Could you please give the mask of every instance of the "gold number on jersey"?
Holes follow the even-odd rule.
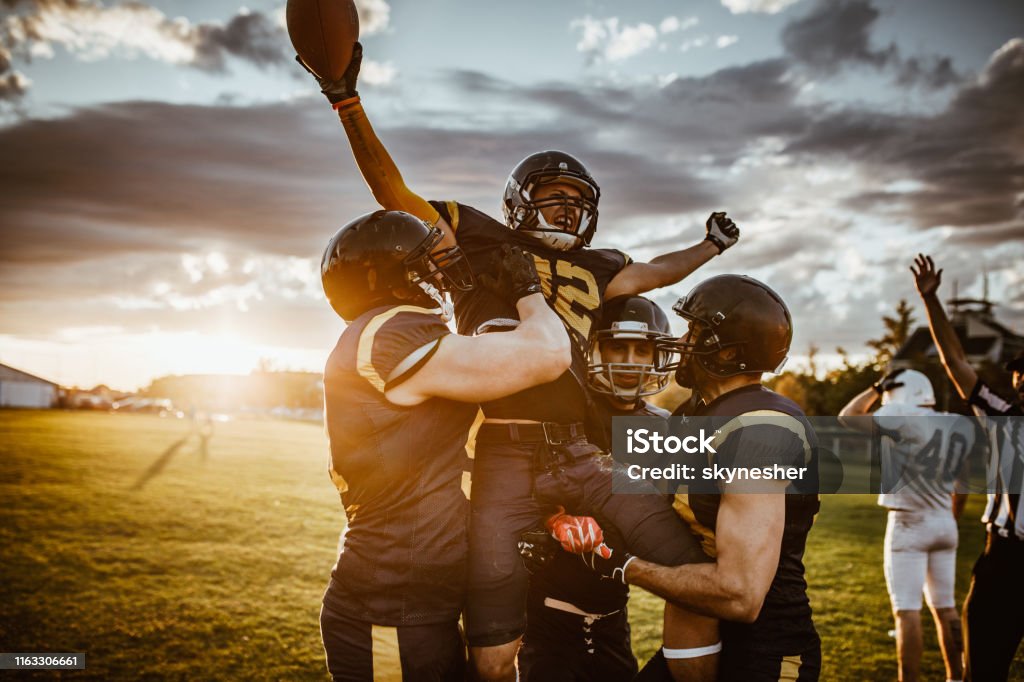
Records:
[[[568,261],[562,260],[555,260],[555,276],[552,275],[551,262],[546,259],[534,255],[535,264],[539,275],[544,296],[553,306],[556,312],[569,327],[580,335],[584,340],[588,339],[592,328],[593,320],[589,313],[598,309],[601,303],[597,282],[591,272]],[[574,303],[587,312],[579,312],[573,307]]]

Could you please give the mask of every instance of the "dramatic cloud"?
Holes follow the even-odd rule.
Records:
[[[1024,192],[1024,123],[1019,96],[1024,89],[1024,40],[1013,39],[997,51],[975,81],[961,88],[945,110],[931,116],[901,116],[854,109],[821,117],[791,144],[788,151],[817,157],[829,155],[908,175],[923,185],[908,191],[863,192],[850,198],[851,207],[861,210],[873,207],[894,210],[923,227],[947,225],[968,228],[1000,225],[1018,238],[1024,237],[1024,208],[1021,203]]]
[[[282,26],[266,14],[242,10],[223,24],[210,22],[192,23],[183,18],[171,19],[157,9],[139,2],[125,2],[108,7],[94,0],[39,0],[35,2],[3,1],[13,9],[0,23],[0,66],[10,68],[11,54],[24,60],[53,56],[55,46],[60,46],[81,60],[92,61],[108,58],[115,55],[130,58],[142,55],[158,61],[189,66],[211,72],[225,71],[228,58],[237,58],[262,67],[286,63],[290,58],[287,37]]]
[[[794,4],[800,0],[721,0],[722,5],[728,9],[732,14],[753,13],[758,13],[775,14]]]
[[[620,26],[618,17],[598,19],[588,16],[570,21],[570,28],[582,32],[576,49],[586,54],[589,60],[603,59],[609,61],[619,61],[635,55],[651,47],[657,41],[658,29],[647,23]]]
[[[658,42],[659,37],[685,30],[697,25],[699,21],[695,16],[681,20],[675,16],[666,17],[656,26],[643,22],[633,25],[621,25],[618,17],[599,19],[588,16],[582,18],[574,19],[570,22],[570,29],[581,33],[576,49],[585,54],[589,63],[604,61],[613,62],[620,61],[636,55],[652,47]]]
[[[15,101],[21,98],[25,94],[31,82],[21,74],[17,72],[8,72],[0,71],[0,102],[9,101]]]
[[[940,88],[956,83],[960,78],[948,58],[903,58],[898,47],[893,43],[881,49],[871,45],[871,32],[880,15],[879,10],[868,0],[820,0],[807,14],[787,24],[782,33],[783,44],[788,54],[805,68],[818,74],[833,75],[846,65],[864,65],[879,69],[891,69],[900,85],[919,84],[933,88]]]
[[[389,28],[390,20],[390,7],[386,0],[357,0],[356,4],[359,20],[361,36],[366,36],[383,32]]]
[[[778,288],[795,312],[798,350],[813,341],[828,351],[837,344],[857,351],[900,297],[914,298],[905,255],[931,250],[966,289],[979,286],[978,267],[992,272],[997,299],[1010,301],[1009,324],[1024,316],[1024,279],[1012,271],[1024,256],[1024,126],[1019,95],[1024,89],[1024,40],[1007,42],[973,80],[963,80],[912,115],[807,96],[805,72],[816,59],[833,74],[849,63],[920,83],[933,73],[929,62],[890,56],[867,39],[876,22],[870,10],[854,16],[854,39],[818,54],[793,32],[784,56],[666,80],[566,79],[525,83],[475,71],[424,73],[422,85],[445,97],[408,99],[397,89],[366,97],[367,110],[412,190],[432,199],[458,199],[496,216],[507,172],[520,158],[539,149],[562,148],[581,157],[602,185],[601,225],[594,245],[624,248],[640,260],[700,241],[708,212],[727,209],[744,231],[740,244],[686,282],[656,295],[669,302],[706,276],[724,272],[747,272]],[[323,304],[316,279],[316,259],[325,240],[341,223],[376,206],[355,169],[336,118],[318,97],[240,107],[127,102],[74,109],[48,120],[22,120],[0,129],[0,332],[36,339],[70,326],[88,330],[103,326],[139,334],[154,328],[176,333],[226,324],[261,343],[327,347],[340,324]],[[575,29],[606,32],[590,38],[593,58],[612,61],[642,42],[619,23],[593,20]],[[672,17],[651,24],[656,43],[689,27],[686,20]],[[209,44],[226,45],[249,30],[230,21]]]
[[[696,17],[692,16],[681,20],[675,16],[670,16],[663,19],[660,23],[658,29],[662,35],[673,33],[679,31],[683,31],[698,25],[700,20]]]
[[[364,60],[360,66],[359,83],[362,85],[381,86],[391,84],[397,75],[397,69],[390,63],[382,63],[371,60]]]
[[[130,103],[82,110],[65,119],[25,121],[0,129],[0,223],[4,238],[3,262],[56,263],[120,253],[166,252],[243,241],[253,250],[282,255],[301,255],[319,249],[323,235],[337,225],[336,211],[351,216],[367,208],[367,194],[333,146],[321,144],[321,139],[336,139],[344,145],[341,127],[318,107],[305,103],[246,109],[226,107],[181,107],[152,103]]]

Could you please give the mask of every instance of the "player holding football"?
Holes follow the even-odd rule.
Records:
[[[558,377],[570,363],[570,350],[561,323],[543,300],[532,259],[513,249],[503,252],[480,282],[504,294],[523,320],[514,332],[471,338],[453,335],[445,324],[443,291],[472,289],[473,278],[458,247],[436,251],[442,232],[407,213],[378,211],[350,222],[329,241],[320,269],[325,293],[334,310],[348,323],[325,368],[325,414],[331,452],[331,475],[340,491],[348,521],[321,613],[321,629],[330,674],[337,680],[381,679],[400,672],[405,680],[463,680],[466,654],[458,623],[465,599],[468,503],[461,489],[466,439],[480,400],[491,400]]]
[[[528,556],[537,551],[537,559],[530,584],[527,628],[518,657],[520,677],[524,682],[543,680],[590,680],[598,682],[633,679],[638,664],[632,652],[627,611],[628,587],[618,582],[603,579],[587,569],[577,556],[561,551],[544,552],[544,545],[557,545],[546,531],[526,533],[520,548]],[[669,377],[668,371],[658,369],[663,361],[657,342],[672,338],[666,314],[653,302],[640,296],[624,296],[605,302],[603,317],[590,347],[588,379],[594,402],[588,438],[604,450],[610,453],[613,416],[668,417],[668,412],[643,400],[666,387]]]
[[[714,563],[662,567],[614,547],[610,560],[592,553],[593,566],[603,575],[641,587],[690,610],[721,619],[722,652],[719,663],[719,679],[725,682],[814,681],[820,673],[820,641],[813,625],[802,559],[808,534],[818,509],[817,438],[798,405],[760,385],[763,372],[779,372],[792,340],[792,320],[784,301],[765,284],[744,276],[722,275],[702,282],[672,308],[689,322],[688,331],[673,348],[682,354],[676,373],[677,382],[703,396],[691,417],[712,418],[703,428],[717,430],[709,463],[726,467],[807,466],[807,475],[799,481],[771,480],[722,482],[704,481],[700,475],[676,493],[675,508],[704,539],[706,550],[716,558]],[[666,646],[641,670],[640,679],[683,679],[678,671],[677,652]]]
[[[479,430],[474,467],[467,632],[477,673],[486,680],[515,679],[515,657],[525,626],[525,608],[528,577],[517,552],[518,538],[559,506],[601,515],[621,531],[630,549],[669,566],[706,558],[658,496],[612,496],[609,464],[586,438],[583,425],[587,409],[584,381],[586,345],[605,298],[638,293],[676,282],[736,242],[739,229],[721,213],[708,220],[706,239],[690,248],[661,256],[648,263],[633,263],[618,251],[586,248],[596,229],[599,189],[587,170],[574,158],[562,152],[544,152],[527,157],[512,171],[504,193],[505,225],[457,202],[427,202],[410,191],[367,121],[355,88],[362,51],[358,43],[347,71],[339,81],[319,83],[343,122],[359,167],[378,202],[387,209],[403,209],[441,227],[448,237],[446,244],[458,243],[475,271],[486,269],[485,257],[501,244],[516,244],[534,256],[546,299],[563,321],[573,341],[573,369],[552,382],[501,400],[486,401],[481,405],[487,420]],[[454,296],[458,331],[468,334],[509,329],[518,324],[518,312],[502,298],[484,290]],[[714,621],[676,618],[664,637],[683,646],[702,649],[718,641]],[[714,662],[692,660],[695,672]]]
[[[923,644],[921,624],[922,588],[925,592],[936,625],[948,680],[962,679],[962,632],[954,594],[958,533],[957,520],[966,501],[967,472],[966,459],[975,441],[973,424],[965,417],[935,411],[935,393],[927,376],[914,370],[896,369],[853,398],[839,413],[841,424],[880,437],[884,486],[877,503],[889,510],[884,549],[884,571],[895,619],[899,681],[914,682],[919,679]],[[879,398],[882,405],[868,418],[863,418]]]

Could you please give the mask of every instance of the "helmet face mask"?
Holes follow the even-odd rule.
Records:
[[[792,323],[788,309],[780,297],[766,285],[751,278],[738,275],[723,275],[704,281],[673,306],[673,311],[688,321],[689,329],[679,340],[662,343],[663,348],[679,353],[680,361],[664,369],[676,372],[677,383],[692,388],[696,377],[694,373],[698,366],[711,377],[724,378],[744,374],[780,373],[785,364],[792,337]]]
[[[473,274],[458,246],[436,250],[444,236],[440,230],[407,213],[395,211],[378,211],[357,218],[338,231],[327,244],[321,264],[321,277],[325,293],[332,307],[344,319],[350,321],[376,307],[409,303],[426,307],[440,307],[443,314],[450,314],[451,304],[446,301],[442,291],[467,291],[473,288]]]
[[[470,291],[474,282],[472,272],[461,250],[457,245],[435,252],[437,246],[443,238],[442,230],[431,226],[429,234],[403,261],[405,266],[409,284],[417,285],[423,282],[434,285],[441,291]]]
[[[670,363],[670,352],[661,349],[660,342],[671,338],[667,317],[653,302],[639,296],[624,296],[607,302],[602,328],[594,334],[588,357],[588,384],[593,391],[627,404],[638,404],[642,398],[662,391],[668,384],[671,372],[661,368]]]
[[[529,155],[514,168],[507,181],[503,199],[503,209],[508,227],[532,236],[548,247],[558,250],[570,250],[589,245],[597,226],[600,191],[592,176],[578,160],[565,152],[550,151]],[[539,188],[557,183],[569,186],[578,191],[578,196],[564,192],[538,197]],[[552,210],[561,214],[575,216],[574,225],[550,224],[543,214]]]

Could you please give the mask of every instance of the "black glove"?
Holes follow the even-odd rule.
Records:
[[[359,95],[356,87],[363,54],[361,43],[357,41],[353,46],[352,56],[344,74],[337,81],[331,81],[316,74],[307,66],[297,54],[296,61],[316,79],[323,93],[333,105]]]
[[[740,230],[731,219],[728,218],[725,212],[714,212],[710,216],[706,223],[707,230],[705,240],[709,241],[718,248],[720,254],[733,245],[738,241],[740,234]]]
[[[895,380],[904,370],[904,368],[891,371],[878,381],[871,385],[874,390],[878,395],[905,385],[901,382]]]
[[[555,553],[560,550],[558,541],[554,539],[547,530],[532,530],[522,534],[518,543],[519,553],[528,572],[532,574],[536,573],[553,560]]]
[[[584,554],[578,555],[589,569],[598,574],[603,578],[626,584],[625,573],[626,566],[636,557],[624,550],[612,548],[605,543],[596,551]]]
[[[477,281],[484,288],[515,305],[522,297],[542,292],[540,280],[533,257],[516,246],[504,243],[491,260],[486,272],[477,274]]]

